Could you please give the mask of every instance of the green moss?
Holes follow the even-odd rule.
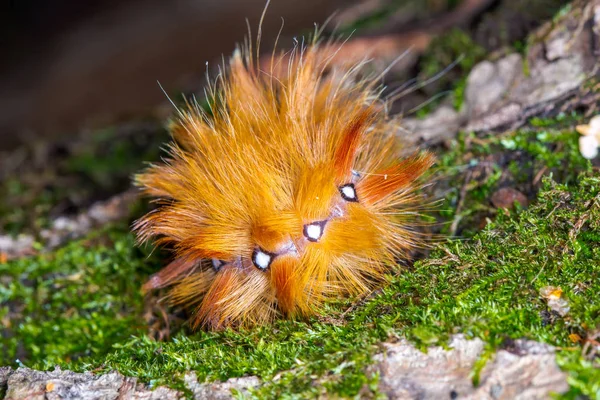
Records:
[[[443,343],[451,334],[459,332],[486,340],[491,352],[509,339],[525,337],[559,346],[558,360],[570,374],[571,394],[593,394],[597,384],[597,361],[584,359],[579,344],[572,343],[569,335],[575,333],[584,338],[600,326],[600,302],[596,295],[600,289],[600,177],[584,176],[569,186],[547,180],[535,205],[517,215],[501,215],[470,241],[450,241],[444,244],[427,259],[393,277],[383,289],[351,312],[344,314],[351,302],[332,304],[326,311],[327,319],[314,318],[308,321],[278,321],[271,326],[241,331],[179,333],[171,340],[162,343],[152,340],[129,320],[119,317],[115,310],[127,308],[111,295],[101,296],[105,301],[92,301],[92,308],[104,316],[94,321],[102,329],[108,329],[108,319],[119,327],[109,329],[109,337],[90,336],[59,323],[56,332],[43,347],[53,349],[57,342],[85,343],[86,349],[61,347],[62,356],[42,361],[41,352],[36,365],[48,366],[57,361],[63,366],[80,370],[116,370],[154,384],[169,384],[181,388],[184,371],[195,370],[202,381],[257,374],[268,383],[254,393],[261,398],[318,396],[326,393],[344,396],[367,395],[377,396],[377,377],[365,373],[378,344],[391,337],[404,336],[423,347]],[[99,262],[111,271],[109,293],[126,293],[119,298],[141,301],[132,291],[139,285],[133,279],[144,270],[128,248],[133,244],[126,237],[120,239],[118,263],[112,251],[93,251],[84,264],[94,265]],[[547,285],[558,286],[563,289],[572,309],[566,318],[550,314],[539,290]],[[86,287],[78,293],[79,299],[70,304],[86,315],[82,320],[87,327],[91,317],[85,306]],[[82,258],[84,251],[71,247],[61,254],[63,262],[72,263],[66,253],[75,252]],[[63,356],[70,351],[91,355],[69,362]],[[53,294],[61,303],[76,293]],[[57,285],[55,292],[66,290]],[[69,310],[61,305],[56,310]]]
[[[571,387],[570,391],[562,397],[566,399],[582,399],[581,393],[591,399],[596,399],[600,398],[600,363],[597,358],[591,361],[589,357],[583,357],[581,350],[577,349],[568,350],[560,353],[557,359],[558,363],[561,368],[569,373],[568,381]]]
[[[485,49],[474,42],[467,32],[456,28],[434,38],[421,58],[419,65],[420,80],[424,81],[439,74],[456,62],[455,66],[429,85],[427,93],[431,96],[437,96],[436,100],[419,110],[417,116],[426,116],[443,98],[437,94],[447,91],[452,97],[452,102],[457,110],[462,106],[468,73],[476,64],[484,59],[487,53]]]
[[[495,221],[467,241],[448,241],[426,259],[390,277],[388,285],[358,305],[352,299],[327,306],[323,317],[302,321],[276,321],[272,326],[239,331],[189,333],[184,327],[163,343],[149,337],[143,299],[138,290],[144,280],[164,263],[155,255],[149,258],[146,249],[136,249],[132,235],[124,226],[103,230],[51,254],[0,264],[0,322],[3,326],[0,365],[19,365],[15,360],[32,367],[51,368],[56,364],[80,371],[103,371],[115,369],[155,385],[166,384],[183,390],[183,372],[195,370],[200,380],[221,380],[244,375],[258,375],[268,383],[253,394],[260,398],[319,396],[326,394],[342,396],[377,396],[378,377],[365,372],[382,341],[403,336],[423,347],[444,343],[451,334],[459,332],[486,340],[489,356],[508,339],[525,337],[559,346],[558,361],[570,375],[571,397],[581,393],[593,397],[598,385],[598,361],[584,356],[580,343],[573,343],[569,335],[575,333],[585,340],[600,324],[600,305],[596,295],[600,290],[600,178],[589,176],[590,164],[578,155],[576,134],[569,128],[579,117],[563,115],[554,120],[532,120],[529,128],[499,137],[481,138],[464,134],[441,160],[443,178],[459,186],[450,186],[447,217],[456,217],[455,197],[468,170],[473,181],[461,212],[465,221],[478,212],[488,212],[487,200],[497,185],[506,183],[506,174],[515,185],[527,185],[543,167],[563,184],[547,180],[533,206],[516,214],[486,214]],[[563,319],[549,312],[539,290],[546,285],[560,286],[565,292],[572,309]],[[482,358],[474,373],[475,380],[486,359]],[[489,173],[475,177],[478,168],[485,168]],[[579,179],[578,171],[589,171]]]
[[[458,222],[455,227],[449,224],[444,228],[445,232],[468,237],[478,232],[487,218],[493,218],[498,211],[489,200],[495,191],[503,187],[510,187],[520,191],[530,200],[534,200],[541,181],[541,176],[552,174],[557,181],[565,183],[572,183],[580,172],[590,170],[591,164],[580,155],[578,145],[579,134],[572,127],[582,118],[576,114],[562,114],[552,119],[532,119],[527,127],[499,136],[478,137],[472,134],[461,133],[456,140],[451,142],[449,151],[444,152],[439,161],[439,170],[440,190],[444,190],[444,202],[441,208],[441,220]]]
[[[423,56],[420,65],[420,71],[426,76],[432,76],[436,74],[458,60],[458,68],[467,72],[486,56],[486,50],[472,41],[471,37],[464,31],[453,27],[453,29],[433,39]]]
[[[112,348],[113,344],[127,340],[132,333],[141,334],[147,330],[140,291],[140,284],[156,262],[155,258],[146,259],[146,255],[136,247],[126,226],[94,234],[85,240],[72,243],[54,253],[31,258],[26,258],[0,265],[0,322],[2,329],[0,340],[0,365],[16,365],[22,363],[35,368],[49,368],[56,364],[63,364],[81,357],[104,354]]]

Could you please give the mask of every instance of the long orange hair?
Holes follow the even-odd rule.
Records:
[[[168,296],[172,303],[192,307],[194,327],[203,326],[213,329],[267,323],[277,316],[304,316],[317,313],[327,299],[364,294],[383,282],[384,275],[421,243],[414,216],[420,204],[417,179],[434,163],[431,154],[423,153],[400,159],[396,123],[388,118],[373,80],[358,78],[353,71],[326,70],[327,62],[320,55],[316,41],[307,47],[299,46],[285,57],[287,70],[282,75],[282,58],[274,57],[269,71],[264,71],[246,54],[236,50],[226,71],[209,91],[210,114],[195,105],[188,106],[171,126],[174,141],[170,146],[170,158],[161,164],[153,165],[135,179],[146,194],[159,199],[160,206],[136,222],[134,227],[141,241],[152,240],[174,248],[175,260],[152,277],[144,286],[144,290],[171,287]]]

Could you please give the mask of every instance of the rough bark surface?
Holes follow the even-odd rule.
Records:
[[[159,387],[153,390],[138,382],[135,378],[126,377],[116,372],[112,372],[101,375],[95,375],[91,373],[78,373],[57,369],[48,372],[38,371],[27,368],[19,368],[13,371],[9,368],[0,368],[0,394],[4,386],[5,394],[4,400],[28,399],[33,400],[56,400],[60,399],[105,400],[121,399],[144,400],[164,399],[169,400],[181,399],[183,395],[178,391],[164,387]]]
[[[480,339],[468,340],[458,334],[450,341],[448,349],[433,346],[425,353],[405,341],[384,344],[385,351],[374,356],[374,362],[367,372],[380,374],[379,390],[390,398],[423,400],[448,398],[473,399],[546,399],[553,393],[562,393],[568,389],[566,374],[560,370],[555,361],[554,349],[550,346],[532,341],[518,340],[511,342],[509,346],[497,352],[481,371],[478,386],[473,385],[473,374],[475,363],[483,356],[484,344]],[[164,387],[158,387],[153,390],[137,382],[136,378],[128,378],[114,371],[103,375],[57,370],[50,372],[42,372],[24,368],[13,370],[9,368],[0,368],[0,394],[5,387],[5,400],[28,399],[100,399],[104,400],[123,399],[179,399],[183,396],[180,392]],[[230,379],[224,382],[199,383],[193,371],[184,376],[185,385],[192,393],[195,400],[224,400],[234,398],[235,393],[247,395],[250,389],[261,386],[260,378],[252,376]]]
[[[529,38],[532,44],[524,55],[516,53],[509,54],[495,61],[484,61],[476,65],[469,74],[465,93],[465,102],[459,113],[450,106],[443,106],[423,119],[404,118],[402,137],[407,139],[407,151],[413,151],[416,145],[433,145],[455,137],[459,130],[478,132],[515,129],[526,123],[527,119],[536,116],[547,116],[593,104],[600,99],[600,93],[594,86],[599,76],[600,56],[600,0],[574,1],[569,12],[556,20],[546,23]],[[407,135],[405,130],[415,133]]]
[[[130,215],[131,206],[138,198],[138,190],[130,189],[125,192],[114,196],[105,201],[97,202],[88,209],[72,217],[63,216],[53,220],[51,228],[42,230],[40,236],[44,242],[42,251],[48,251],[56,248],[71,240],[79,239],[92,230],[112,222],[122,220]],[[36,254],[34,237],[30,235],[21,235],[15,238],[10,235],[0,235],[0,253],[4,254],[8,260]]]
[[[568,389],[565,373],[560,370],[556,364],[553,347],[536,342],[521,340],[512,342],[510,348],[498,351],[480,373],[478,386],[473,385],[473,373],[475,364],[484,353],[484,344],[480,339],[468,340],[459,335],[454,337],[445,351],[442,347],[434,347],[423,353],[408,343],[402,342],[385,345],[385,352],[376,356],[372,371],[380,373],[380,390],[390,398],[401,399],[440,399],[444,398],[477,399],[544,399],[549,397],[551,393],[562,393]]]
[[[237,378],[232,378],[224,382],[218,382],[206,384],[199,383],[194,372],[189,372],[184,378],[187,387],[193,394],[195,400],[226,400],[234,398],[233,397],[232,393],[237,392],[243,395],[248,395],[248,389],[258,387],[261,383],[258,377],[252,376]]]

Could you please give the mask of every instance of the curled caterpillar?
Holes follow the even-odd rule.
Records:
[[[263,71],[246,52],[235,51],[227,72],[222,74],[207,94],[212,112],[206,113],[196,104],[188,106],[171,126],[174,142],[170,144],[170,158],[161,164],[153,165],[135,178],[146,194],[158,199],[159,207],[136,222],[134,227],[141,241],[151,240],[171,246],[175,254],[174,260],[144,284],[144,290],[170,287],[168,297],[172,303],[187,306],[193,311],[192,326],[218,329],[267,323],[277,316],[308,316],[318,313],[326,301],[343,296],[355,296],[365,293],[382,284],[385,276],[421,242],[415,215],[420,207],[418,178],[435,162],[432,155],[423,152],[400,160],[396,123],[388,118],[374,80],[358,78],[352,71],[326,70],[327,63],[318,51],[317,41],[307,46],[299,46],[286,57],[286,74],[274,73],[283,58],[274,57],[269,70]]]

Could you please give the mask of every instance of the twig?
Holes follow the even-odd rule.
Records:
[[[458,204],[455,212],[455,216],[452,223],[450,227],[450,236],[454,236],[458,228],[458,225],[461,219],[460,213],[462,209],[466,197],[467,187],[472,175],[472,171],[470,169],[466,174],[463,184],[460,191]]]

